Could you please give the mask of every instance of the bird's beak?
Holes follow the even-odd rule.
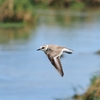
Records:
[[[40,49],[40,48],[36,50],[38,51],[42,49]]]

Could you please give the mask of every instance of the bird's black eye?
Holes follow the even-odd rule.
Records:
[[[44,47],[40,48],[43,49],[44,49]]]

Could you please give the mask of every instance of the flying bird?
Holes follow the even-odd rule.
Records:
[[[64,52],[70,54],[72,54],[73,50],[67,48],[62,46],[55,45],[49,44],[50,45],[45,45],[41,46],[38,50],[37,48],[37,51],[41,50],[45,52],[43,53],[45,53],[52,64],[60,74],[62,76],[64,76],[64,74],[62,66],[60,60],[60,58],[63,53]]]

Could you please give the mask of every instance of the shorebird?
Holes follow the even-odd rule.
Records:
[[[47,56],[51,63],[56,69],[60,74],[62,76],[64,76],[64,74],[62,66],[60,60],[60,58],[63,53],[64,52],[70,54],[72,54],[73,50],[69,49],[68,48],[56,45],[48,44],[50,45],[45,45],[41,46],[38,50],[37,48],[37,51],[41,50],[44,51],[44,52]]]

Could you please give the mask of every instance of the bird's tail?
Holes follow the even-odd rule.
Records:
[[[73,50],[67,48],[63,51],[69,54],[72,54],[73,52]]]

